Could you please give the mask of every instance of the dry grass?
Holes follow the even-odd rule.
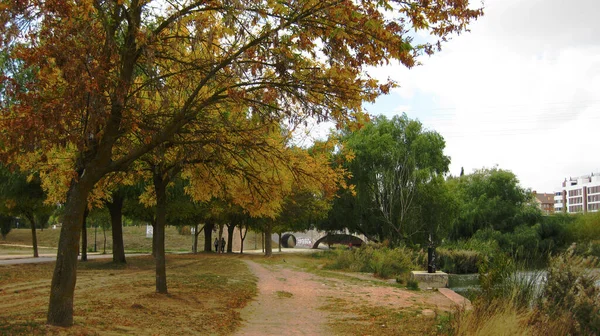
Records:
[[[484,308],[478,307],[473,311],[460,311],[453,317],[452,324],[454,334],[458,336],[490,336],[513,335],[517,336],[534,335],[539,334],[532,328],[526,324],[531,317],[531,312],[526,310],[517,310],[512,304],[502,301],[491,303]]]
[[[447,317],[447,313],[436,314],[433,316],[424,316],[419,309],[392,309],[380,306],[377,307],[369,305],[356,305],[339,298],[334,299],[330,298],[329,304],[322,308],[331,312],[336,318],[330,321],[329,325],[336,335],[388,335],[392,336],[397,335],[437,335],[445,331],[444,327]]]
[[[7,235],[6,240],[0,240],[0,255],[19,254],[28,254],[32,253],[31,248],[14,246],[15,245],[31,245],[31,229],[14,229]],[[152,247],[152,238],[146,238],[146,226],[127,226],[123,228],[123,236],[126,252],[150,252]],[[179,234],[176,227],[170,226],[165,229],[165,245],[166,251],[175,252],[187,252],[191,251],[193,241],[192,234]],[[60,229],[46,229],[37,231],[38,246],[40,253],[49,253],[56,254],[56,250],[60,233]],[[245,250],[252,249],[256,246],[261,247],[260,236],[250,231],[243,245]],[[98,229],[96,239],[97,249],[98,253],[103,251],[104,237],[102,230]],[[88,240],[88,250],[93,249],[94,245],[94,229],[89,227],[87,232]],[[106,231],[106,245],[107,253],[111,253],[112,249],[112,242],[111,231]],[[200,252],[204,249],[204,236],[201,232],[198,238],[198,248]],[[236,230],[234,237],[234,251],[239,251],[239,235]],[[255,243],[255,239],[258,239],[258,244]],[[215,236],[213,233],[213,240]]]
[[[256,281],[245,265],[238,258],[202,254],[198,255],[167,255],[169,295],[156,294],[154,285],[154,260],[150,257],[130,258],[126,266],[116,266],[110,262],[97,260],[79,264],[77,286],[75,294],[75,326],[67,329],[45,326],[45,320],[53,263],[32,265],[0,266],[0,335],[56,334],[61,335],[107,335],[116,334],[139,335],[212,334],[229,334],[240,324],[239,311],[256,292]]]

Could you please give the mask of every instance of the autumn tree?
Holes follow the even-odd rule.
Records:
[[[76,248],[88,196],[101,179],[112,172],[126,170],[134,161],[170,139],[183,128],[194,126],[210,133],[210,124],[203,124],[205,114],[217,111],[244,111],[261,120],[295,119],[311,116],[320,121],[331,119],[341,124],[360,117],[362,101],[370,101],[389,90],[393,83],[380,83],[368,77],[364,69],[397,60],[408,67],[415,65],[418,54],[435,52],[440,43],[418,44],[410,37],[410,31],[419,30],[444,41],[452,34],[464,31],[470,22],[482,13],[480,9],[471,9],[467,0],[361,1],[301,1],[284,3],[268,1],[189,1],[175,2],[153,1],[51,1],[28,0],[2,3],[0,18],[0,51],[9,53],[9,59],[22,61],[25,69],[33,71],[33,78],[22,86],[11,73],[3,73],[3,80],[17,86],[5,92],[16,103],[1,107],[0,138],[3,160],[30,152],[41,153],[71,151],[70,169],[58,170],[66,181],[63,195],[65,210],[48,311],[48,324],[70,327],[73,322],[73,295],[76,279]],[[46,155],[38,155],[36,165],[55,172]],[[153,122],[160,115],[160,124]]]

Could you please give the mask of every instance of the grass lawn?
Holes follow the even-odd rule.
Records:
[[[32,254],[32,249],[28,247],[13,245],[19,245],[32,246],[31,229],[14,229],[7,235],[6,240],[0,239],[0,255],[28,254]],[[126,252],[130,253],[135,252],[151,252],[152,246],[152,238],[146,238],[146,226],[127,226],[123,228],[123,236]],[[165,231],[165,247],[167,252],[190,252],[192,248],[193,240],[192,234],[179,234],[176,227],[168,226]],[[60,233],[60,229],[45,229],[43,230],[37,230],[37,236],[39,253],[47,253],[56,254],[56,250]],[[244,243],[244,249],[246,250],[255,248],[255,239],[259,238],[258,248],[260,248],[260,237],[250,231]],[[96,235],[96,243],[97,251],[102,253],[104,245],[104,232],[99,228]],[[94,229],[89,227],[87,232],[88,240],[88,251],[93,251],[94,245]],[[112,240],[111,231],[106,231],[106,249],[107,253],[111,253],[112,249]],[[198,248],[200,252],[204,249],[204,236],[202,232],[198,238]],[[239,236],[236,230],[234,237],[234,251],[239,251]],[[217,234],[213,233],[213,240]]]
[[[49,295],[49,289],[54,263],[0,266],[0,335],[106,335],[115,334],[138,335],[188,335],[229,334],[240,324],[239,311],[256,293],[256,280],[245,265],[235,256],[200,254],[196,255],[167,255],[168,295],[155,294],[154,262],[151,257],[128,258],[128,265],[116,266],[109,261],[95,260],[78,264],[78,276],[75,294],[75,326],[69,329],[45,326],[45,319]]]

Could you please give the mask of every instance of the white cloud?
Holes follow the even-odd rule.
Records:
[[[439,132],[447,139],[447,154],[452,157],[451,172],[458,175],[461,165],[467,171],[497,164],[516,173],[524,186],[543,192],[552,192],[565,177],[581,175],[600,170],[600,157],[595,152],[598,147],[597,132],[600,127],[600,22],[595,16],[600,12],[600,4],[593,0],[568,1],[562,0],[497,0],[486,2],[486,15],[472,26],[472,32],[456,37],[444,47],[441,53],[422,60],[423,66],[408,70],[397,66],[380,69],[372,72],[378,79],[390,76],[403,86],[397,91],[404,100],[397,103],[404,108],[416,94],[425,95],[441,108],[427,111],[414,110],[409,116],[421,119],[426,126]]]

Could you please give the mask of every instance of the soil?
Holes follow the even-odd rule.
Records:
[[[348,313],[337,312],[325,306],[334,302],[343,302],[350,305],[381,307],[395,309],[412,309],[428,315],[433,311],[449,311],[455,309],[455,303],[437,291],[410,291],[369,281],[351,281],[335,278],[323,277],[290,267],[279,265],[264,265],[248,260],[244,260],[258,279],[258,296],[241,311],[242,327],[236,331],[236,335],[330,335],[336,333],[331,328],[332,321],[349,318]]]

